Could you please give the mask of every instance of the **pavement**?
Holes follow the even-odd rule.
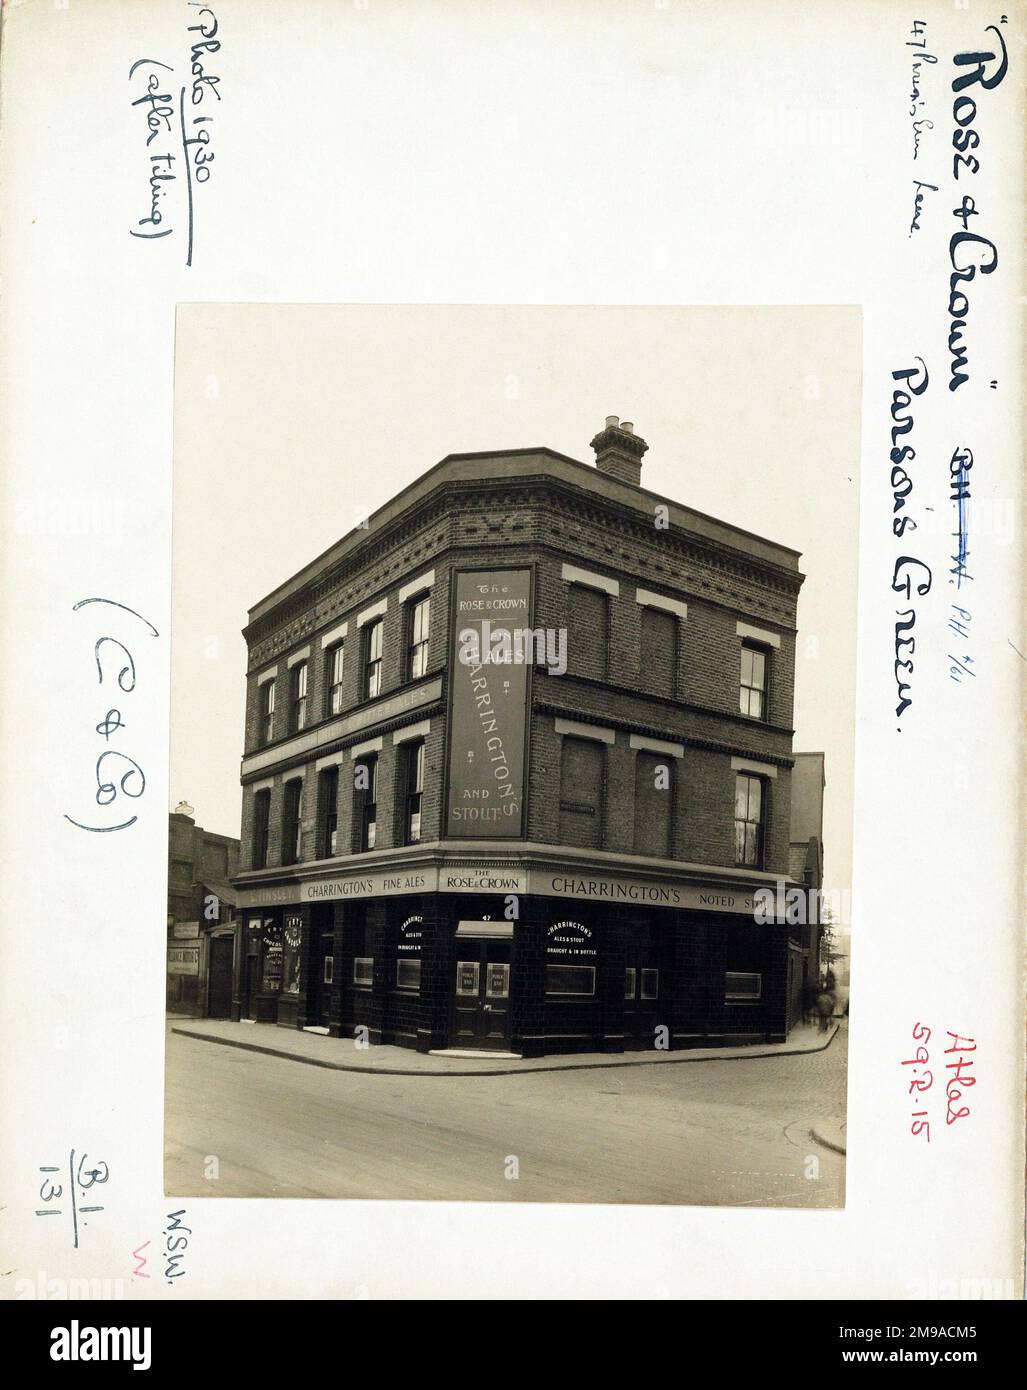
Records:
[[[505,1202],[592,1202],[822,1208],[844,1206],[845,1156],[812,1137],[815,1131],[826,1140],[845,1133],[847,1022],[816,1051],[744,1049],[745,1056],[695,1058],[695,1054],[635,1054],[590,1065],[587,1059],[539,1059],[543,1068],[519,1062],[515,1071],[470,1070],[471,1059],[457,1060],[458,1072],[439,1069],[452,1058],[424,1058],[428,1072],[415,1072],[416,1054],[403,1054],[406,1071],[298,1064],[292,1056],[212,1044],[205,1024],[183,1021],[169,1026],[166,1074],[165,1190],[171,1196],[482,1200]],[[338,1048],[339,1040],[280,1031],[284,1046]],[[670,1065],[674,1059],[696,1058],[697,1065]],[[276,1031],[261,1025],[261,1037]]]
[[[715,1060],[751,1060],[755,1058],[794,1055],[824,1050],[838,1032],[839,1022],[833,1019],[829,1030],[822,1034],[816,1027],[796,1026],[785,1043],[664,1051],[554,1055],[537,1058],[515,1058],[510,1053],[477,1054],[464,1050],[424,1053],[392,1045],[358,1046],[355,1040],[271,1025],[205,1020],[171,1021],[172,1032],[199,1040],[276,1056],[332,1070],[406,1076],[422,1075],[471,1076],[517,1075],[529,1072],[651,1066]]]

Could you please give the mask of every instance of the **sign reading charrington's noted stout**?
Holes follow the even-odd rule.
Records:
[[[520,838],[522,831],[524,795],[524,752],[528,671],[523,634],[530,629],[530,571],[526,570],[467,571],[457,574],[454,646],[450,656],[451,684],[450,755],[446,834],[450,838]]]

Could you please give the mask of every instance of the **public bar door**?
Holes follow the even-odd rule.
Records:
[[[209,943],[209,986],[207,1016],[213,1019],[226,1019],[231,1016],[233,972],[234,935],[211,936]]]
[[[451,1039],[451,1046],[503,1050],[509,1047],[510,1028],[511,936],[475,937],[462,930],[470,924],[462,923],[457,935]]]
[[[308,1026],[312,1025],[327,1028],[330,1022],[330,1004],[335,962],[334,957],[334,932],[315,929],[313,948],[311,955],[312,978],[309,984],[307,1009]]]
[[[668,1024],[666,1005],[666,991],[669,978],[672,942],[668,933],[659,929],[637,928],[629,944],[626,955],[624,1020],[625,1039],[629,1048],[650,1049],[656,1047],[657,1029]]]

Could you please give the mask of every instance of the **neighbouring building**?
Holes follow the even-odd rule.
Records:
[[[213,1018],[230,1018],[232,1011],[233,979],[235,971],[235,922],[236,891],[231,881],[239,870],[240,840],[209,832],[195,824],[192,807],[183,802],[169,816],[169,856],[167,944],[167,1007],[170,1012]]]
[[[498,1049],[525,1056],[784,1039],[791,1022],[789,929],[783,917],[766,925],[753,910],[757,889],[795,883],[790,871],[794,651],[800,575],[797,552],[651,493],[640,486],[645,441],[613,415],[593,441],[595,467],[544,448],[450,455],[250,610],[244,634],[248,655],[237,961],[233,1017],[418,1048]]]
[[[791,963],[790,997],[800,997],[807,982],[818,983],[822,973],[821,951],[823,928],[820,919],[824,873],[823,811],[826,782],[825,755],[821,752],[795,752],[791,781],[791,828],[789,852],[789,871],[791,878],[806,889],[804,921],[791,925],[792,958]]]

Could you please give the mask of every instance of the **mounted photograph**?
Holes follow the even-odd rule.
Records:
[[[312,1197],[838,1208],[844,1206],[862,323],[857,307],[559,307],[180,304],[176,322],[165,1152],[165,1192],[176,1197]]]

